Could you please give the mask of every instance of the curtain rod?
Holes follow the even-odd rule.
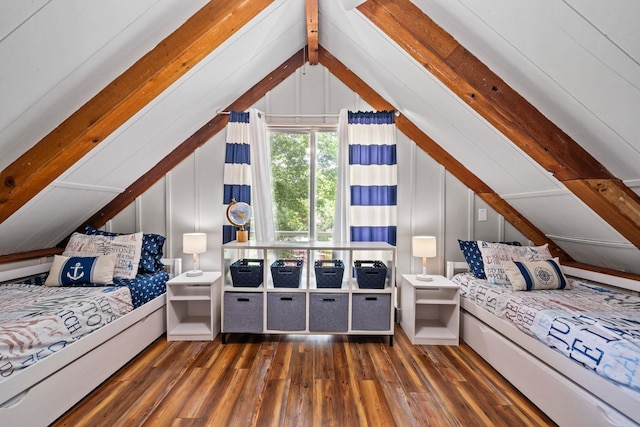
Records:
[[[281,118],[318,118],[335,117],[339,117],[339,114],[265,114],[266,117]],[[219,111],[218,114],[227,115],[231,114],[227,111]]]
[[[339,117],[339,114],[265,114],[265,117],[280,118],[320,118],[335,117]],[[230,114],[229,111],[218,111],[217,114],[228,115]],[[400,116],[400,112],[397,110],[395,110],[395,116],[398,117]],[[261,114],[263,113],[258,113]]]
[[[298,129],[296,128],[305,129],[336,129],[339,124],[304,124],[306,125],[300,124],[277,124],[267,123],[267,127],[271,129]]]

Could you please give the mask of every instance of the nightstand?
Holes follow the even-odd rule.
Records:
[[[220,272],[203,272],[201,276],[189,277],[184,273],[172,279],[167,282],[166,302],[167,310],[167,341],[183,341],[213,340],[220,330]]]
[[[406,275],[402,276],[401,293],[401,326],[412,343],[419,345],[459,345],[459,319],[460,315],[459,292],[459,286],[443,276],[433,275],[433,281],[428,282],[416,280],[416,275]]]

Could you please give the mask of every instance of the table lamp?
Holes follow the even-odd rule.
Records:
[[[426,267],[427,263],[426,259],[430,257],[437,257],[437,252],[436,237],[432,236],[414,236],[412,240],[412,252],[413,256],[422,258],[422,273],[416,276],[417,279],[423,281],[431,281],[433,280],[432,276],[426,274]]]
[[[186,272],[186,276],[192,277],[199,276],[203,274],[202,270],[196,269],[198,258],[198,254],[205,253],[207,248],[206,237],[206,233],[184,233],[183,236],[183,253],[193,254],[193,269]]]

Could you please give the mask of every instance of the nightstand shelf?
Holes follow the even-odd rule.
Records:
[[[192,336],[211,335],[210,318],[207,316],[190,316],[181,320],[169,333],[173,336]]]
[[[415,338],[418,340],[426,340],[430,339],[437,340],[457,340],[458,338],[457,334],[447,329],[443,323],[437,320],[432,320],[424,319],[416,322],[415,333]]]
[[[190,277],[183,274],[167,282],[167,340],[172,341],[185,340],[189,341],[200,340],[213,340],[220,330],[220,297],[219,287],[221,274],[217,272],[205,272],[200,276]]]
[[[427,282],[417,280],[415,275],[403,275],[401,289],[401,322],[403,329],[412,343],[420,345],[459,345],[459,286],[442,276],[433,276],[433,281]]]

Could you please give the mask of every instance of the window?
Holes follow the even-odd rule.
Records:
[[[289,130],[269,129],[268,136],[271,146],[274,216],[277,240],[331,240],[333,232],[335,208],[338,161],[338,132],[314,129],[303,129]]]

